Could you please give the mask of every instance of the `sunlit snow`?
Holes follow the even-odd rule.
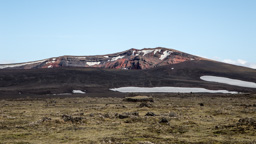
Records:
[[[72,93],[75,94],[84,94],[86,93],[80,90],[73,90]]]
[[[155,49],[154,52],[155,55],[157,52],[161,52],[161,49]]]
[[[86,62],[87,65],[91,66],[95,65],[99,65],[101,63],[99,62]]]
[[[132,55],[134,56],[136,51],[134,50],[133,49]]]
[[[245,81],[234,79],[224,77],[212,76],[202,76],[199,78],[205,81],[214,82],[226,84],[231,85],[243,87],[252,88],[256,88],[256,83],[252,82]]]
[[[75,58],[85,60],[87,58],[83,56],[78,56]]]
[[[168,50],[164,51],[163,53],[159,59],[162,60],[163,60],[172,53],[174,52],[170,51],[166,51]]]
[[[140,55],[141,51],[137,51],[137,54],[134,56],[136,56]]]
[[[112,61],[115,61],[124,57],[126,56],[116,56],[118,57],[114,57],[110,60]]]
[[[147,55],[149,53],[153,52],[153,50],[142,50],[143,54],[143,56]]]
[[[54,63],[56,62],[56,58],[53,58],[52,61],[45,62],[47,63],[45,64]],[[49,67],[48,66],[48,68],[49,68]]]
[[[104,56],[105,58],[109,58],[109,56]]]
[[[109,90],[116,91],[124,93],[131,93],[135,92],[140,93],[192,93],[190,92],[195,93],[228,93],[235,94],[239,93],[234,91],[220,90],[210,90],[203,88],[199,88],[181,87],[122,87],[118,88],[113,88]]]

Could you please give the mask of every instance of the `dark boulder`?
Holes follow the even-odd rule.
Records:
[[[152,97],[144,96],[135,96],[133,97],[127,97],[123,100],[125,101],[132,102],[154,102],[153,98]]]
[[[147,112],[145,116],[156,116],[155,113],[151,112]]]

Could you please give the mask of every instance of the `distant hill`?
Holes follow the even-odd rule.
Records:
[[[256,83],[256,70],[239,66],[232,65],[211,60],[192,55],[172,49],[160,48],[156,48],[152,49],[141,49],[143,50],[131,49],[123,52],[112,54],[96,56],[86,56],[82,57],[70,56],[65,56],[47,59],[35,62],[31,62],[19,64],[15,64],[1,65],[0,76],[0,94],[53,94],[70,93],[74,90],[83,90],[87,93],[99,93],[106,94],[110,92],[110,88],[126,87],[130,86],[137,87],[190,87],[205,88],[211,90],[225,90],[249,93],[256,93],[256,88],[252,87],[240,86],[201,80],[200,76],[217,76]]]
[[[135,49],[130,49],[123,52],[112,54],[105,55],[89,56],[63,56],[57,57],[36,61],[23,63],[9,64],[4,64],[0,65],[0,69],[32,69],[45,68],[68,67],[93,67],[113,69],[148,69],[156,67],[179,63],[187,61],[202,60],[207,60],[197,56],[192,55],[172,49],[158,47],[153,49],[151,48],[146,48],[141,50]]]

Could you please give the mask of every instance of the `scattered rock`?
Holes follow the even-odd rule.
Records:
[[[112,119],[118,116],[115,116],[115,113],[112,113],[110,112],[108,113],[103,114],[104,119],[105,118],[109,118]]]
[[[218,125],[219,126],[215,126],[215,129],[220,129],[222,127]]]
[[[120,114],[118,115],[119,119],[124,119],[129,117],[129,114],[127,113],[122,113],[124,114]]]
[[[139,113],[137,112],[132,112],[131,115],[135,116],[139,116]]]
[[[145,116],[156,116],[155,113],[151,112],[147,112]]]
[[[162,117],[159,122],[160,123],[168,123],[169,122],[167,118],[163,117]]]
[[[199,103],[200,106],[204,106],[204,103]]]
[[[127,108],[125,105],[121,105],[119,104],[114,107],[118,109]]]
[[[7,129],[7,130],[11,129],[6,126],[1,125],[0,127],[0,131],[2,129]]]
[[[153,104],[147,102],[142,102],[138,107],[138,108],[149,107],[147,108],[152,108],[153,106]]]
[[[127,118],[131,116],[135,116],[138,117],[139,115],[139,113],[137,112],[133,112],[129,113],[131,112],[127,112],[120,114],[117,113],[114,115],[120,119],[124,119]]]
[[[72,124],[73,123],[81,123],[82,121],[82,117],[77,117],[73,118]]]
[[[237,125],[241,125],[254,126],[256,127],[256,119],[250,118],[242,118],[241,120],[240,118],[237,124]]]
[[[256,104],[243,104],[239,105],[242,106],[246,108],[251,107],[256,107]]]
[[[62,120],[63,118],[64,122],[69,122],[69,121],[73,123],[81,123],[82,121],[82,117],[76,117],[72,118],[74,117],[67,115],[62,115]]]
[[[154,102],[153,98],[152,97],[144,96],[136,96],[134,97],[128,97],[124,98],[124,101],[133,102]]]
[[[62,118],[65,122],[70,121],[71,121],[72,117],[73,116],[66,115],[62,115]]]
[[[226,133],[226,130],[229,130],[233,132],[242,133],[240,134],[251,133],[252,131],[252,129],[256,129],[256,119],[252,118],[242,118],[235,124],[223,125],[219,125],[215,126],[215,129],[219,131],[214,132],[217,133]]]
[[[44,116],[41,120],[42,122],[46,122],[51,121],[51,118],[45,117]]]

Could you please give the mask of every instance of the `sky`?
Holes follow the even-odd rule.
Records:
[[[0,63],[15,63],[31,61],[65,55],[95,55],[108,54],[128,50],[126,49],[135,48],[139,49],[146,48],[162,47],[171,48],[188,53],[229,63],[256,68],[256,0],[0,0]]]

